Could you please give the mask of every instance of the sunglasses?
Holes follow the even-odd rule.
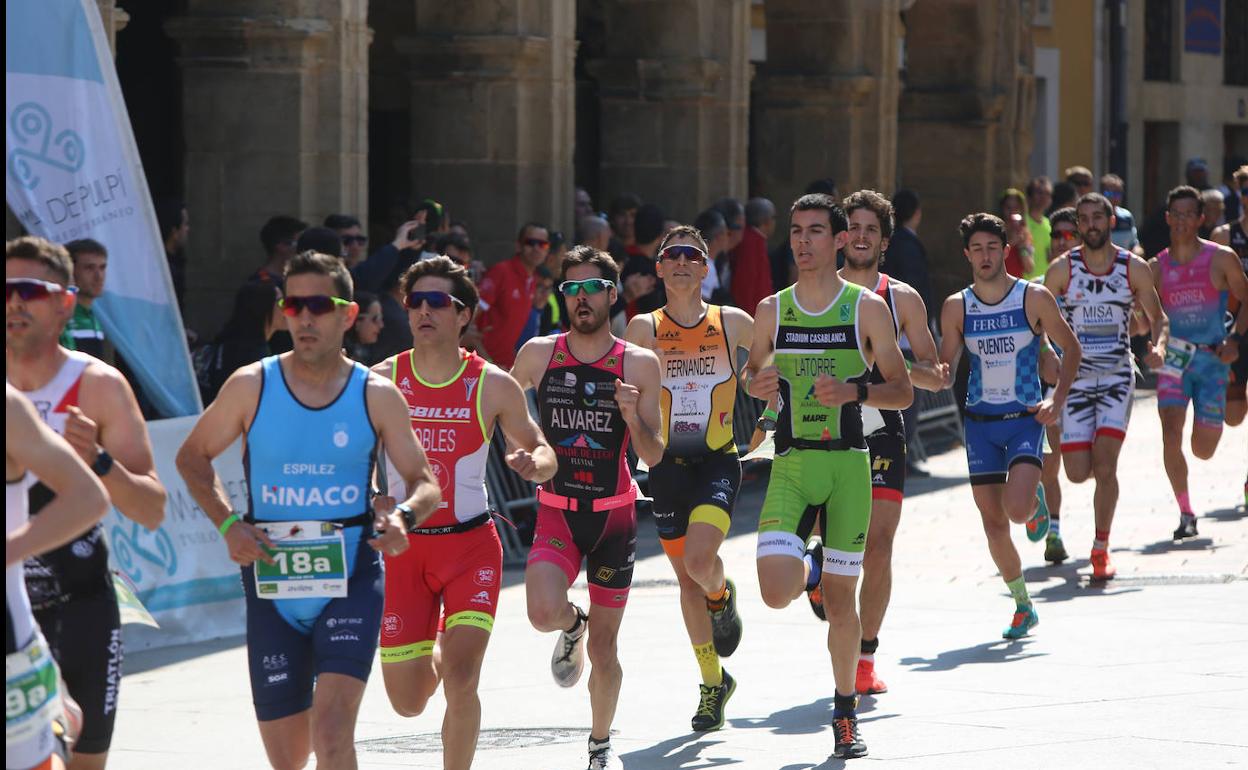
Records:
[[[523,246],[538,248],[544,248],[550,246],[550,241],[545,239],[531,238],[527,238],[522,241]]]
[[[6,279],[6,302],[12,300],[15,294],[24,302],[29,302],[47,299],[53,294],[65,293],[76,294],[78,288],[73,286],[67,287],[58,284],[37,279],[23,278]]]
[[[336,307],[350,305],[350,301],[342,298],[325,295],[313,295],[309,296],[286,296],[277,303],[285,315],[292,318],[300,315],[305,308],[314,315],[319,316],[332,312]]]
[[[466,307],[462,301],[448,293],[439,291],[414,291],[409,293],[405,299],[405,307],[414,310],[419,310],[422,304],[428,304],[430,309],[437,310],[444,309],[453,305],[458,309]]]
[[[353,244],[364,245],[368,242],[368,236],[364,235],[345,235],[341,237],[343,244],[349,246]]]
[[[1077,240],[1079,237],[1078,233],[1074,231],[1059,230],[1055,230],[1051,233],[1053,238],[1062,241],[1070,241]]]
[[[559,290],[564,296],[574,297],[583,293],[587,296],[591,296],[612,288],[614,284],[606,279],[598,278],[573,281],[565,281],[559,284]]]
[[[688,245],[673,245],[665,248],[659,255],[660,260],[666,260],[675,261],[682,257],[688,262],[692,264],[704,264],[707,260],[707,254],[696,246]]]

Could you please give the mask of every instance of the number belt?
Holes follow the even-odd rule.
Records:
[[[374,517],[372,513],[365,512],[354,516],[344,518],[320,520],[326,523],[330,523],[344,528],[360,526],[368,526],[372,524]],[[244,521],[250,524],[265,523],[283,523],[285,520],[257,519],[253,514],[249,513],[242,517]]]
[[[967,411],[964,416],[969,420],[982,423],[1009,420],[1031,415],[1031,413],[1026,411],[1017,411],[997,415],[985,414],[979,414]]]
[[[814,440],[795,438],[781,439],[777,437],[775,441],[777,454],[786,452],[790,449],[829,451],[843,451],[853,449],[865,449],[865,442],[860,444],[844,438],[823,440]]]
[[[421,527],[409,530],[409,534],[422,535],[441,535],[459,533],[471,530],[491,522],[491,513],[486,511],[468,520],[449,525],[438,527]]]
[[[585,498],[569,497],[549,492],[541,487],[537,487],[537,499],[540,504],[567,511],[574,511],[579,510],[584,506],[590,506],[594,512],[601,512],[624,506],[632,503],[638,498],[638,488],[634,479],[631,484],[629,489],[622,493],[608,497],[592,498]]]

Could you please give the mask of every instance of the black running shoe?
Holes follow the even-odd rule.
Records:
[[[698,708],[691,722],[692,730],[697,731],[713,731],[722,728],[725,720],[724,713],[725,705],[735,691],[736,682],[726,670],[722,670],[722,683],[717,686],[700,685],[700,700]]]
[[[1198,535],[1195,515],[1189,514],[1181,514],[1180,526],[1173,532],[1173,539],[1177,540],[1194,537]]]
[[[743,629],[743,624],[738,614],[735,587],[732,579],[725,579],[727,595],[718,609],[712,609],[709,599],[707,603],[712,626],[713,642],[717,654],[721,657],[729,657],[735,652],[741,640]]]
[[[826,615],[823,603],[821,580],[812,587],[807,587],[806,592],[812,611],[820,621],[826,621]],[[816,536],[811,538],[806,547],[806,553],[810,555],[813,561],[821,567],[823,560],[823,546],[820,538]]]
[[[837,758],[845,759],[861,757],[867,755],[867,746],[860,736],[857,716],[833,718],[833,727],[835,734],[835,745],[833,755]]]

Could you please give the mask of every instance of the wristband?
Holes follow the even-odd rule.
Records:
[[[224,537],[233,524],[240,520],[238,513],[233,513],[225,519],[218,527],[220,534]]]
[[[857,402],[860,404],[864,403],[869,397],[867,384],[862,382],[856,383],[857,395]]]

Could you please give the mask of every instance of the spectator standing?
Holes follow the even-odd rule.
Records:
[[[435,250],[439,254],[447,256],[467,270],[471,279],[475,283],[479,283],[485,272],[485,266],[478,260],[473,259],[471,243],[467,235],[453,229],[451,231],[439,237]]]
[[[1037,176],[1030,180],[1026,187],[1027,210],[1026,221],[1034,249],[1034,263],[1032,271],[1026,276],[1030,279],[1042,279],[1047,268],[1051,233],[1051,223],[1044,214],[1052,200],[1052,184],[1047,176]]]
[[[767,245],[775,226],[775,206],[770,200],[759,197],[747,202],[744,212],[745,225],[740,243],[733,251],[730,261],[732,265],[732,276],[731,293],[738,306],[753,316],[759,302],[773,293],[773,289]]]
[[[917,231],[922,219],[921,198],[912,190],[903,188],[897,191],[892,198],[896,227],[887,247],[881,270],[890,276],[909,285],[919,293],[929,311],[929,322],[933,311],[929,265],[924,245],[918,237]]]
[[[1116,246],[1133,252],[1138,246],[1137,232],[1133,213],[1124,206],[1124,182],[1117,174],[1107,173],[1100,178],[1101,193],[1114,205],[1115,224],[1111,232],[1111,240]]]
[[[634,231],[635,243],[632,252],[621,273],[621,279],[627,304],[627,318],[631,319],[635,314],[650,312],[666,304],[666,294],[657,275],[656,264],[657,250],[665,231],[666,215],[656,204],[648,203],[639,207],[634,218]]]
[[[479,314],[476,322],[481,335],[484,352],[492,362],[505,369],[510,369],[515,361],[516,346],[523,329],[530,319],[535,283],[534,270],[545,261],[550,245],[548,230],[545,225],[535,222],[528,222],[519,230],[516,251],[512,258],[494,265],[486,272],[480,287]]]
[[[240,367],[256,362],[272,354],[269,342],[283,325],[281,304],[282,292],[273,282],[247,282],[236,292],[231,315],[214,341],[197,349],[193,361],[205,407],[213,400],[229,376]]]
[[[270,283],[284,290],[284,273],[287,262],[298,252],[297,246],[299,237],[308,227],[306,223],[293,217],[282,215],[278,215],[269,219],[261,229],[260,238],[266,257],[265,263],[247,278],[248,282]]]
[[[1059,209],[1067,207],[1072,207],[1078,196],[1074,184],[1064,180],[1054,184],[1053,188],[1052,199],[1047,210],[1047,214],[1051,216],[1053,212]]]
[[[1185,175],[1186,183],[1198,191],[1202,191],[1211,187],[1208,176],[1208,162],[1203,158],[1198,157],[1189,159],[1185,167]]]
[[[73,263],[73,282],[78,288],[74,312],[62,332],[60,344],[67,349],[80,351],[111,364],[113,356],[107,355],[104,330],[93,312],[93,303],[104,291],[106,279],[108,256],[106,247],[101,243],[92,239],[81,239],[67,242],[65,246]]]
[[[1224,160],[1223,182],[1218,188],[1223,194],[1225,206],[1224,215],[1224,223],[1232,223],[1238,221],[1242,210],[1240,197],[1240,188],[1235,178],[1236,172],[1242,167],[1248,164],[1248,160],[1240,156],[1231,156]]]
[[[1008,188],[1003,193],[999,201],[1000,218],[1005,222],[1007,235],[1007,244],[1005,260],[1005,266],[1008,273],[1016,277],[1024,277],[1031,274],[1035,266],[1034,258],[1035,248],[1024,220],[1026,201],[1024,194],[1016,188]]]
[[[366,250],[368,239],[359,220],[353,216],[345,214],[331,214],[324,219],[323,226],[336,232],[341,239],[344,249],[346,266],[350,269],[364,260],[368,254]]]
[[[175,295],[180,311],[183,307],[186,288],[186,268],[187,264],[186,247],[189,234],[189,215],[184,202],[180,199],[166,198],[158,202],[155,207]]]
[[[634,228],[636,214],[641,205],[640,197],[632,193],[624,193],[613,200],[609,212],[609,222],[612,232],[612,237],[609,243],[609,250],[617,265],[624,265],[635,249],[635,233]]]
[[[357,290],[354,294],[354,300],[360,309],[355,322],[344,338],[344,346],[350,358],[367,366],[371,366],[382,360],[375,355],[373,348],[377,342],[384,325],[384,318],[380,300],[377,296],[371,293]]]
[[[346,249],[341,237],[332,229],[325,227],[311,227],[301,233],[296,243],[296,253],[302,253],[306,251],[311,251],[337,257],[346,261]]]
[[[586,217],[595,215],[591,196],[585,188],[576,186],[574,196],[574,221],[579,222]]]
[[[744,207],[736,198],[723,198],[711,206],[723,216],[727,228],[729,237],[724,262],[720,267],[721,279],[721,285],[731,292],[733,281],[732,275],[735,268],[732,256],[744,238],[745,226],[745,218]]]
[[[1065,181],[1073,186],[1076,199],[1088,193],[1093,191],[1094,179],[1091,171],[1086,167],[1078,165],[1066,168],[1065,175]]]
[[[1211,187],[1201,191],[1201,198],[1203,206],[1203,216],[1202,223],[1198,229],[1198,236],[1203,239],[1209,240],[1214,229],[1223,224],[1223,217],[1225,209],[1225,200],[1222,194],[1218,189]]]
[[[701,284],[701,294],[703,299],[712,304],[731,304],[732,296],[723,288],[718,266],[723,260],[717,258],[725,252],[730,238],[727,227],[722,215],[716,209],[707,209],[698,215],[693,224],[707,244],[709,269]]]

